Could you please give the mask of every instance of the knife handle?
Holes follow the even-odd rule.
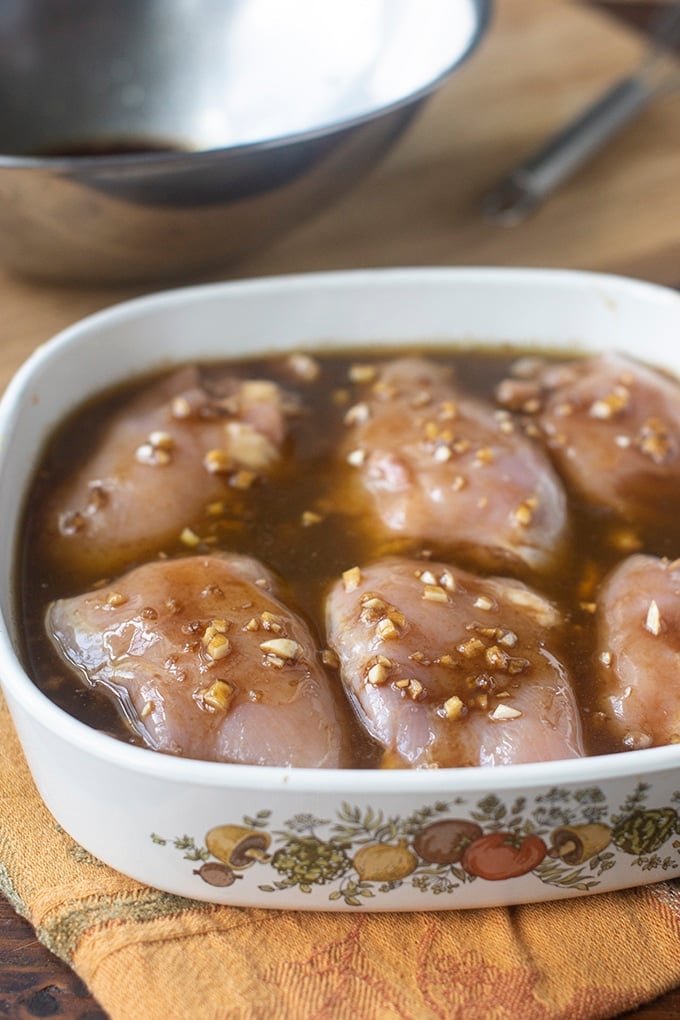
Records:
[[[656,91],[641,75],[634,75],[621,80],[520,165],[485,197],[484,214],[495,223],[512,224],[519,222],[534,209],[563,182],[582,166],[645,107]]]

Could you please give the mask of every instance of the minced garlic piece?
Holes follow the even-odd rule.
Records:
[[[501,649],[498,645],[493,645],[485,650],[485,658],[487,663],[490,668],[503,671],[508,669],[510,658],[506,652]]]
[[[171,461],[170,452],[163,448],[154,447],[149,441],[139,446],[135,452],[135,458],[138,463],[149,466],[167,466]]]
[[[192,411],[190,403],[186,397],[182,396],[178,396],[173,399],[171,405],[171,412],[173,417],[179,419],[185,419],[191,416]]]
[[[288,358],[288,364],[290,368],[296,376],[305,381],[314,381],[319,377],[321,369],[318,360],[304,353],[297,352],[292,354]]]
[[[450,461],[452,456],[451,447],[440,445],[435,447],[432,456],[432,460],[436,461],[437,464],[446,464],[449,459]]]
[[[210,710],[228,711],[235,693],[235,689],[233,685],[227,681],[222,679],[217,679],[210,686],[199,693],[199,697],[202,704]]]
[[[464,703],[457,695],[453,695],[447,699],[442,706],[440,712],[441,715],[450,720],[455,720],[460,719],[464,711]]]
[[[124,604],[128,601],[128,597],[119,592],[111,591],[106,598],[106,605],[113,607],[117,607]]]
[[[365,383],[373,381],[377,374],[377,370],[375,366],[364,364],[354,364],[350,366],[348,374],[350,381],[357,383]]]
[[[232,469],[233,463],[231,458],[225,450],[221,449],[212,449],[207,451],[203,459],[203,465],[210,474],[218,474],[227,473]]]
[[[658,636],[661,630],[661,619],[658,606],[655,600],[651,600],[649,605],[644,628],[655,636]]]
[[[522,712],[505,703],[501,703],[496,706],[494,710],[490,714],[490,718],[496,721],[506,721],[513,720],[522,716]]]
[[[484,644],[478,637],[473,637],[456,647],[458,651],[467,658],[471,658],[481,653],[486,649]]]
[[[221,660],[229,654],[231,650],[231,645],[229,640],[223,633],[215,633],[206,644],[204,639],[205,650],[207,655],[213,660]]]
[[[395,638],[399,636],[399,631],[397,626],[392,618],[386,617],[379,620],[376,625],[376,632],[377,636],[384,640],[387,640]]]
[[[481,465],[486,465],[492,463],[495,457],[494,450],[490,447],[485,446],[478,449],[475,454],[475,461]]]
[[[376,686],[382,685],[387,681],[388,675],[388,670],[382,662],[376,662],[368,670],[366,679],[369,684]]]
[[[516,509],[514,513],[514,518],[518,525],[523,526],[527,526],[531,524],[538,501],[535,497],[529,497],[520,504]]]
[[[346,592],[351,592],[357,589],[361,581],[361,572],[359,566],[355,566],[346,570],[342,573],[342,577],[344,588]]]
[[[269,439],[250,424],[242,422],[228,422],[225,426],[226,451],[242,467],[257,471],[268,467],[277,460],[279,455],[277,449]]]
[[[452,420],[457,417],[458,409],[454,400],[445,400],[440,404],[438,416],[442,420]]]
[[[202,639],[204,646],[207,646],[212,638],[217,634],[226,634],[229,625],[225,619],[220,618],[218,619],[213,619],[210,624],[206,627]]]
[[[431,585],[429,584],[424,587],[422,594],[422,598],[427,601],[442,603],[447,603],[449,600],[447,593],[440,585]]]
[[[424,692],[423,685],[415,678],[410,678],[407,690],[409,695],[414,700],[418,700]]]
[[[260,614],[260,619],[263,629],[278,634],[283,634],[284,628],[284,621],[282,617],[280,617],[273,613],[265,610]]]
[[[370,408],[367,403],[363,402],[354,405],[348,409],[344,416],[344,424],[349,425],[362,424],[368,421],[370,417]]]
[[[422,684],[415,678],[401,678],[395,681],[394,682],[394,687],[405,692],[412,700],[418,700],[422,695],[424,690]]]
[[[669,455],[672,449],[672,444],[669,430],[665,424],[656,418],[650,418],[643,424],[635,441],[637,446],[642,453],[650,458],[657,464],[662,463]]]
[[[362,449],[358,448],[351,451],[347,456],[347,461],[351,466],[358,467],[363,465],[366,459],[366,451]]]
[[[560,616],[555,607],[540,595],[527,589],[515,587],[507,589],[506,598],[510,603],[524,610],[536,622],[543,626],[556,626],[560,621]]]
[[[231,476],[229,482],[230,486],[237,489],[246,490],[250,488],[258,477],[254,471],[247,469],[240,469]]]
[[[154,711],[155,707],[155,701],[151,700],[146,701],[142,710],[140,714],[140,718],[145,719]]]
[[[209,516],[216,517],[223,515],[226,509],[226,504],[222,501],[214,501],[206,505],[206,511]]]
[[[476,598],[474,602],[474,606],[479,609],[486,611],[489,611],[493,608],[494,604],[493,600],[489,596],[481,595]]]
[[[605,398],[595,400],[592,404],[589,410],[589,416],[601,420],[609,420],[626,408],[629,401],[629,396],[628,391],[618,386],[615,391],[610,394]]]
[[[286,661],[294,661],[300,654],[302,649],[299,643],[291,639],[285,638],[274,638],[262,642],[259,647],[265,654],[275,656]]]
[[[456,590],[456,582],[455,578],[451,572],[447,570],[444,570],[439,578],[439,582],[447,591],[452,592]]]
[[[199,536],[189,527],[185,527],[180,534],[180,541],[185,545],[191,547],[197,546],[201,540]]]
[[[301,523],[303,527],[309,527],[322,522],[323,520],[323,516],[316,512],[307,510],[302,513],[301,518]]]
[[[175,444],[172,435],[165,431],[161,430],[153,430],[149,436],[149,442],[154,448],[168,450],[174,449]]]

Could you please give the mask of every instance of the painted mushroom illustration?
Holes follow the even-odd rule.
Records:
[[[606,848],[611,840],[611,830],[609,826],[599,823],[591,823],[582,825],[564,826],[555,829],[551,835],[551,846],[549,852],[549,856],[560,859],[569,865],[576,865],[581,864],[595,856]]]
[[[414,838],[413,845],[416,852],[422,859],[430,863],[439,864],[452,864],[460,861],[467,846],[483,835],[483,830],[477,823],[464,819],[444,819],[430,824],[419,831]]]
[[[229,868],[237,871],[246,869],[257,861],[265,862],[269,860],[270,856],[267,852],[272,838],[267,832],[242,826],[228,824],[215,827],[206,834],[205,840],[207,848],[212,855]]]
[[[242,878],[241,874],[236,874],[232,869],[223,863],[214,861],[202,864],[200,868],[194,870],[194,874],[199,876],[205,883],[218,887],[227,887],[233,884],[236,879]]]

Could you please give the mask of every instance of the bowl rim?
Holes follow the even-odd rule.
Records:
[[[90,727],[54,704],[31,680],[10,637],[10,626],[5,612],[0,610],[0,688],[13,703],[53,735],[85,753],[127,771],[143,773],[174,784],[241,789],[286,788],[290,793],[336,792],[378,795],[428,795],[455,790],[490,793],[500,788],[511,790],[530,787],[599,782],[680,769],[680,744],[558,761],[483,767],[402,770],[297,768],[224,763],[177,757],[132,745]],[[493,267],[418,266],[300,273],[181,286],[120,301],[73,322],[34,349],[14,374],[0,399],[0,437],[10,435],[19,406],[29,397],[34,374],[104,325],[122,325],[158,308],[203,301],[207,297],[253,292],[285,292],[295,288],[345,288],[349,284],[370,288],[375,282],[396,285],[403,281],[466,282],[532,285],[549,282],[567,290],[588,285],[604,285],[610,295],[620,293],[638,295],[655,303],[673,302],[680,322],[680,294],[662,285],[613,274],[568,269]],[[8,442],[0,444],[0,474],[7,454]]]
[[[476,20],[475,27],[465,47],[446,68],[438,73],[425,84],[400,98],[372,108],[366,112],[337,120],[330,120],[311,128],[273,136],[256,141],[206,148],[182,150],[99,155],[54,155],[34,156],[0,152],[0,169],[52,170],[92,170],[123,169],[136,167],[165,169],[173,167],[180,169],[184,163],[200,160],[203,164],[228,155],[240,158],[289,147],[298,147],[322,137],[331,138],[418,105],[440,87],[477,49],[490,24],[495,0],[471,0]]]

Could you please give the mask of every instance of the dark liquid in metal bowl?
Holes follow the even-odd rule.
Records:
[[[180,153],[191,151],[189,147],[165,140],[140,137],[104,138],[98,139],[85,139],[51,144],[29,152],[32,157],[43,158],[92,158]]]

